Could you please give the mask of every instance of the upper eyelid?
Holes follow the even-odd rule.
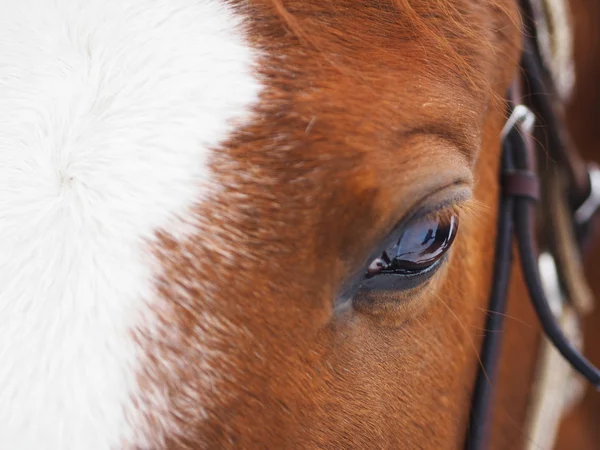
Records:
[[[444,211],[454,210],[459,214],[464,210],[469,208],[469,206],[472,202],[472,196],[470,187],[462,183],[460,184],[454,184],[438,190],[425,197],[418,202],[385,234],[383,240],[402,229],[404,226],[412,221],[424,219],[429,216],[436,215]],[[429,199],[452,188],[456,186],[457,192],[453,195],[449,195],[438,202],[434,202]]]
[[[462,130],[465,127],[448,127],[446,122],[440,122],[436,123],[432,123],[413,129],[401,132],[404,139],[417,138],[424,138],[429,140],[433,139],[438,141],[444,145],[455,148],[465,160],[468,165],[472,167],[476,160],[479,146],[476,142],[472,142],[466,137],[465,133],[457,132],[458,128]]]
[[[459,216],[465,211],[471,209],[472,200],[471,198],[467,198],[441,205],[428,211],[414,215],[407,221],[404,223],[409,223],[415,221],[419,221],[437,218],[449,214],[453,214]]]

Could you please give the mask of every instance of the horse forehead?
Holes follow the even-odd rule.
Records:
[[[395,41],[390,32],[377,41],[336,47],[347,60],[331,61],[324,55],[336,39],[321,39],[313,52],[275,26],[276,33],[262,32],[261,23],[273,20],[265,11],[248,9],[245,14],[254,14],[256,36],[248,42],[240,17],[222,1],[175,0],[166,4],[132,0],[27,0],[0,6],[0,126],[0,204],[5,214],[0,214],[0,279],[12,280],[0,286],[0,356],[0,399],[0,422],[12,425],[0,429],[0,442],[11,448],[60,447],[69,439],[73,448],[103,448],[133,437],[146,420],[162,425],[157,435],[178,428],[166,417],[195,415],[202,420],[219,371],[211,359],[213,338],[203,338],[205,332],[227,335],[236,324],[210,313],[204,304],[212,297],[215,311],[241,291],[215,276],[220,272],[191,260],[200,246],[218,254],[221,262],[236,259],[231,236],[221,237],[241,202],[219,202],[220,213],[209,216],[208,207],[225,187],[248,199],[276,197],[269,187],[279,187],[297,175],[291,171],[317,163],[323,166],[346,148],[352,151],[374,144],[317,145],[318,141],[338,141],[352,131],[366,142],[394,123],[409,121],[416,104],[391,101],[404,89],[403,98],[412,98],[407,80],[398,75],[412,73],[397,57],[403,46],[384,47],[382,43]],[[256,166],[268,167],[274,157],[300,160],[300,164],[271,165],[282,175],[274,180]],[[357,25],[356,39],[362,40],[371,33],[361,25],[358,9],[344,21],[346,31]],[[167,379],[182,386],[184,400],[163,398]],[[336,71],[346,65],[363,74],[345,85]],[[263,96],[253,65],[276,87]],[[309,139],[299,152],[285,152],[300,139]],[[251,240],[233,223],[232,236]],[[242,145],[247,134],[255,135],[252,149]],[[129,338],[135,328],[144,328],[144,337]],[[387,75],[376,67],[381,62],[393,68]],[[365,89],[361,82],[380,84],[377,91]],[[148,392],[140,394],[139,373]],[[343,164],[333,164],[333,171],[345,171]],[[370,58],[367,49],[379,49],[376,57]],[[373,116],[361,122],[360,110]],[[179,243],[190,235],[194,238],[187,246]],[[371,18],[389,14],[373,11]],[[238,192],[245,184],[251,192]],[[156,231],[165,230],[157,240]]]
[[[344,1],[336,4],[321,4],[291,1],[284,6],[301,19],[291,19],[282,25],[280,18],[274,18],[260,8],[250,10],[257,20],[252,25],[256,44],[264,51],[259,70],[269,81],[270,95],[264,98],[271,108],[262,110],[269,119],[252,131],[267,132],[289,138],[289,145],[303,141],[303,154],[288,152],[286,158],[307,158],[334,149],[316,142],[318,136],[329,141],[337,140],[339,152],[363,151],[377,157],[382,146],[401,148],[402,137],[415,131],[440,135],[454,141],[471,162],[477,157],[481,123],[489,102],[490,86],[504,65],[499,63],[494,51],[505,52],[500,44],[514,43],[492,29],[506,24],[488,9],[480,11],[468,1],[455,1],[449,6],[437,1],[414,2],[411,6],[385,2],[367,5]],[[456,7],[464,10],[464,17],[449,16]],[[289,27],[294,33],[280,33]],[[271,114],[274,108],[278,108],[277,114]]]
[[[136,374],[145,362],[132,335],[137,327],[153,327],[154,278],[159,263],[150,252],[157,230],[164,229],[177,236],[202,229],[201,219],[192,215],[192,207],[209,200],[216,187],[208,162],[239,124],[246,122],[262,88],[251,70],[256,56],[245,38],[242,21],[225,2],[189,0],[150,2],[142,0],[27,0],[0,4],[0,248],[0,388],[0,448],[111,448],[132,439],[141,428]]]

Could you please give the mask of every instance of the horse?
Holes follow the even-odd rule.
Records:
[[[476,386],[493,387],[493,410],[486,408],[483,428],[493,449],[536,445],[529,427],[540,345],[545,337],[532,307],[522,265],[516,260],[507,283],[508,311],[488,311],[496,261],[504,134],[510,113],[505,97],[520,76],[528,18],[516,0],[397,0],[324,2],[313,0],[25,0],[0,4],[0,447],[14,449],[416,448],[453,449],[471,445],[466,435],[472,430]],[[588,143],[589,131],[579,122],[598,89],[592,81],[574,84],[572,97],[564,102],[568,129],[587,157],[600,159]],[[566,421],[557,442],[567,448],[586,425],[597,405]],[[496,374],[486,370],[482,345],[497,334],[503,338]],[[577,57],[575,68],[593,72],[587,55]],[[498,334],[487,328],[489,318],[505,318]],[[528,135],[519,121],[509,136]],[[586,445],[600,442],[592,433]]]

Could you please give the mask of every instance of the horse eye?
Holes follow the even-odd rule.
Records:
[[[419,219],[407,223],[403,228],[400,238],[392,243],[382,252],[381,256],[372,261],[367,270],[366,277],[370,278],[380,274],[412,275],[425,272],[437,263],[449,249],[456,236],[459,221],[457,215],[453,213],[448,213]]]

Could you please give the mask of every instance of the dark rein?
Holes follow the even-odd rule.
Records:
[[[502,135],[501,188],[493,278],[481,355],[481,365],[474,388],[465,448],[469,450],[479,450],[487,447],[495,378],[499,357],[512,261],[513,235],[516,240],[523,273],[532,303],[545,334],[556,348],[575,370],[600,390],[600,370],[588,361],[564,334],[552,310],[540,277],[534,227],[536,206],[541,197],[540,174],[536,166],[537,149],[530,134],[534,117],[540,118],[546,127],[547,143],[545,149],[550,157],[563,171],[567,181],[569,207],[572,212],[572,225],[576,231],[589,230],[593,214],[587,214],[584,223],[575,220],[579,208],[585,203],[588,208],[591,199],[598,195],[591,181],[594,175],[583,163],[568,140],[563,124],[556,114],[551,102],[548,75],[535,44],[535,31],[532,23],[526,20],[531,17],[529,6],[525,0],[521,6],[525,21],[524,46],[519,74],[510,89],[508,99],[510,117]]]

